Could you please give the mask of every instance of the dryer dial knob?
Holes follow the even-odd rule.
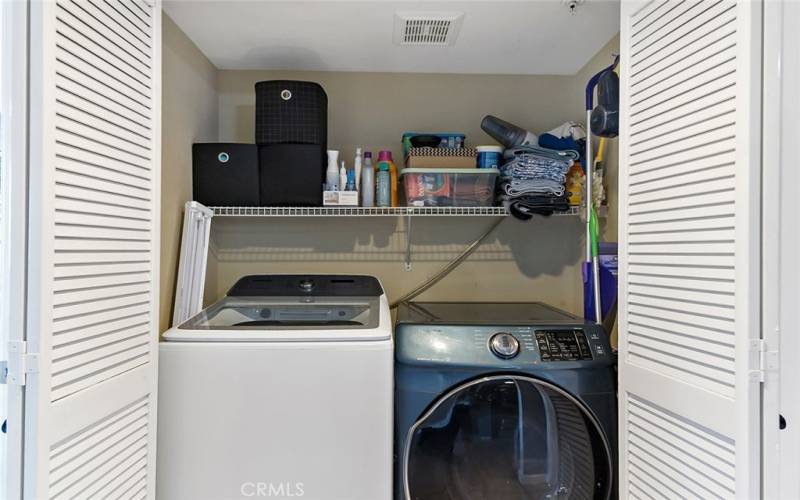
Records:
[[[519,342],[512,334],[505,332],[499,332],[492,336],[489,342],[489,347],[493,354],[502,359],[510,359],[516,357],[520,351],[520,346]]]

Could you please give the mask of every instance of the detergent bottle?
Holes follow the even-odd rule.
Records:
[[[379,207],[387,207],[391,206],[391,176],[389,163],[385,161],[378,162],[378,170],[376,174],[376,191],[375,204]]]
[[[396,166],[393,161],[391,151],[387,150],[383,150],[379,152],[378,162],[387,162],[390,176],[390,188],[391,202],[390,206],[394,207],[398,206],[398,171]]]

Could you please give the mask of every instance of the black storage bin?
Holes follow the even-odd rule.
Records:
[[[327,96],[323,88],[318,83],[297,81],[276,80],[259,82],[255,84],[256,100],[256,133],[255,142],[259,145],[292,143],[297,144],[321,144],[323,152],[327,149]]]
[[[193,179],[193,199],[207,206],[256,206],[260,205],[259,194],[259,174],[258,153],[256,145],[231,143],[197,143],[192,145]]]
[[[323,146],[312,144],[274,144],[259,146],[260,192],[261,206],[322,206],[322,187],[324,175],[324,170],[319,163],[319,159],[326,152]]]

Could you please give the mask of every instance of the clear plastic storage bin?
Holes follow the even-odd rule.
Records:
[[[499,169],[461,169],[447,168],[443,169],[421,168],[405,168],[401,174],[408,206],[417,207],[477,207],[493,205],[495,190],[495,183],[499,173]]]

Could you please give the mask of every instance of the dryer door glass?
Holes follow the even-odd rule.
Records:
[[[404,466],[404,485],[407,498],[415,500],[475,500],[604,499],[610,497],[611,459],[606,440],[595,419],[573,398],[551,384],[524,377],[498,376],[471,382],[450,392],[436,403],[412,428],[406,443]]]

